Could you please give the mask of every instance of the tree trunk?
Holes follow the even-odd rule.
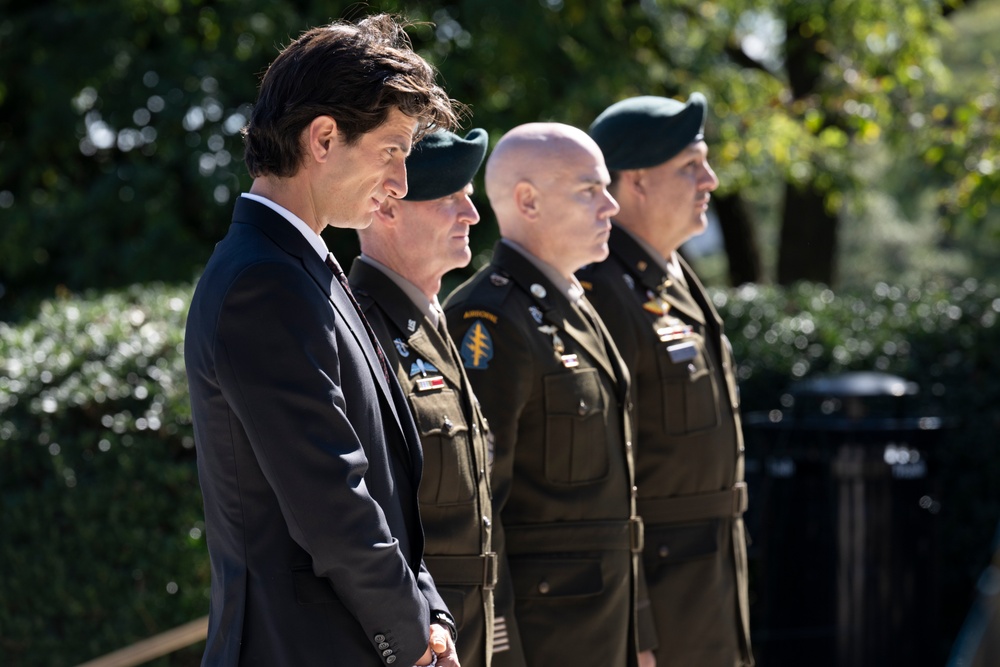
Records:
[[[834,279],[834,261],[836,249],[838,217],[828,213],[825,207],[823,194],[810,185],[800,189],[792,184],[786,184],[783,216],[781,226],[777,275],[778,284],[786,286],[799,281],[819,282],[832,286]]]
[[[738,192],[728,195],[713,195],[712,200],[719,221],[729,265],[729,276],[731,285],[737,286],[747,283],[757,283],[763,280],[760,255],[756,232],[756,222],[744,200]]]
[[[814,180],[800,187],[786,182],[778,255],[777,282],[781,285],[789,285],[798,281],[812,281],[832,285],[837,231],[837,218],[828,214],[824,205],[824,191],[817,189]],[[800,11],[792,4],[786,17],[785,66],[794,100],[804,100],[815,94],[820,85],[822,71],[828,59],[819,45],[825,36],[821,33],[814,33],[810,26],[806,26]],[[828,117],[827,123],[835,122]]]

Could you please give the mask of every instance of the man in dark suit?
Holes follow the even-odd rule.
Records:
[[[705,97],[694,92],[686,104],[662,97],[640,96],[612,105],[595,120],[589,131],[602,150],[613,180],[610,190],[621,206],[611,229],[609,258],[578,273],[591,302],[601,313],[633,378],[633,399],[636,406],[636,468],[639,512],[646,526],[644,562],[657,631],[659,663],[680,667],[733,667],[753,664],[749,633],[746,543],[742,515],[748,502],[744,475],[744,451],[735,368],[720,317],[697,277],[676,251],[685,240],[705,230],[707,205],[718,181],[708,162],[703,133],[706,110]]]
[[[458,353],[448,333],[437,297],[445,273],[470,263],[469,228],[480,220],[471,199],[473,179],[487,151],[487,132],[476,128],[464,138],[447,131],[434,132],[418,143],[407,159],[408,191],[403,199],[386,198],[370,226],[358,231],[362,255],[354,261],[348,280],[408,398],[420,435],[424,456],[424,472],[418,495],[426,540],[424,560],[458,625],[457,651],[463,667],[489,667],[494,649],[506,649],[506,635],[494,635],[494,593],[498,562],[492,546],[493,523],[489,474],[489,428],[463,369]]]
[[[597,145],[581,130],[557,123],[534,123],[514,128],[500,140],[486,166],[486,190],[502,234],[491,261],[446,300],[447,323],[496,438],[493,474],[494,510],[504,527],[497,548],[506,554],[500,575],[511,582],[516,614],[507,627],[519,634],[522,651],[494,655],[494,665],[559,665],[617,667],[635,664],[641,643],[637,638],[638,558],[642,531],[634,510],[632,450],[628,402],[629,377],[600,319],[592,312],[573,273],[583,265],[606,257],[609,220],[618,207],[606,189],[609,177]]]
[[[247,167],[254,180],[250,192],[237,199],[231,229],[216,248],[198,284],[189,312],[185,351],[212,572],[209,630],[203,665],[289,667],[333,664],[405,667],[428,664],[439,651],[439,664],[457,665],[450,634],[453,621],[421,561],[423,542],[416,494],[423,462],[416,430],[396,378],[385,370],[383,354],[346,287],[346,278],[319,234],[326,226],[364,228],[385,197],[406,195],[405,156],[428,126],[451,126],[456,114],[428,64],[412,52],[402,26],[385,15],[309,30],[285,48],[267,70],[245,135]]]

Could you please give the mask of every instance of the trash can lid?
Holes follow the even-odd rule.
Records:
[[[897,396],[912,395],[918,392],[917,384],[897,376],[879,372],[857,371],[827,376],[816,376],[796,383],[789,388],[788,392],[794,396],[866,397],[877,396]]]

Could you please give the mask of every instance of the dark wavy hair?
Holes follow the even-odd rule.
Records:
[[[369,16],[355,24],[340,21],[308,30],[282,50],[263,76],[257,101],[248,124],[242,131],[245,145],[245,162],[251,176],[291,177],[297,172],[303,157],[300,137],[302,130],[318,116],[329,115],[336,121],[342,139],[349,145],[384,123],[394,108],[419,122],[415,141],[428,132],[437,129],[456,129],[464,107],[450,99],[442,88],[435,84],[435,69],[414,52],[403,22],[388,14]]]

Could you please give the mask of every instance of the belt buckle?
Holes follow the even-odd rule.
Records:
[[[733,485],[734,497],[733,517],[739,517],[748,510],[748,488],[746,482],[738,482]]]
[[[494,590],[498,580],[498,560],[496,552],[488,552],[483,555],[484,568],[483,571],[483,586],[484,590]]]
[[[644,548],[644,524],[641,516],[632,516],[629,520],[630,549],[632,553],[637,554],[642,552]]]

